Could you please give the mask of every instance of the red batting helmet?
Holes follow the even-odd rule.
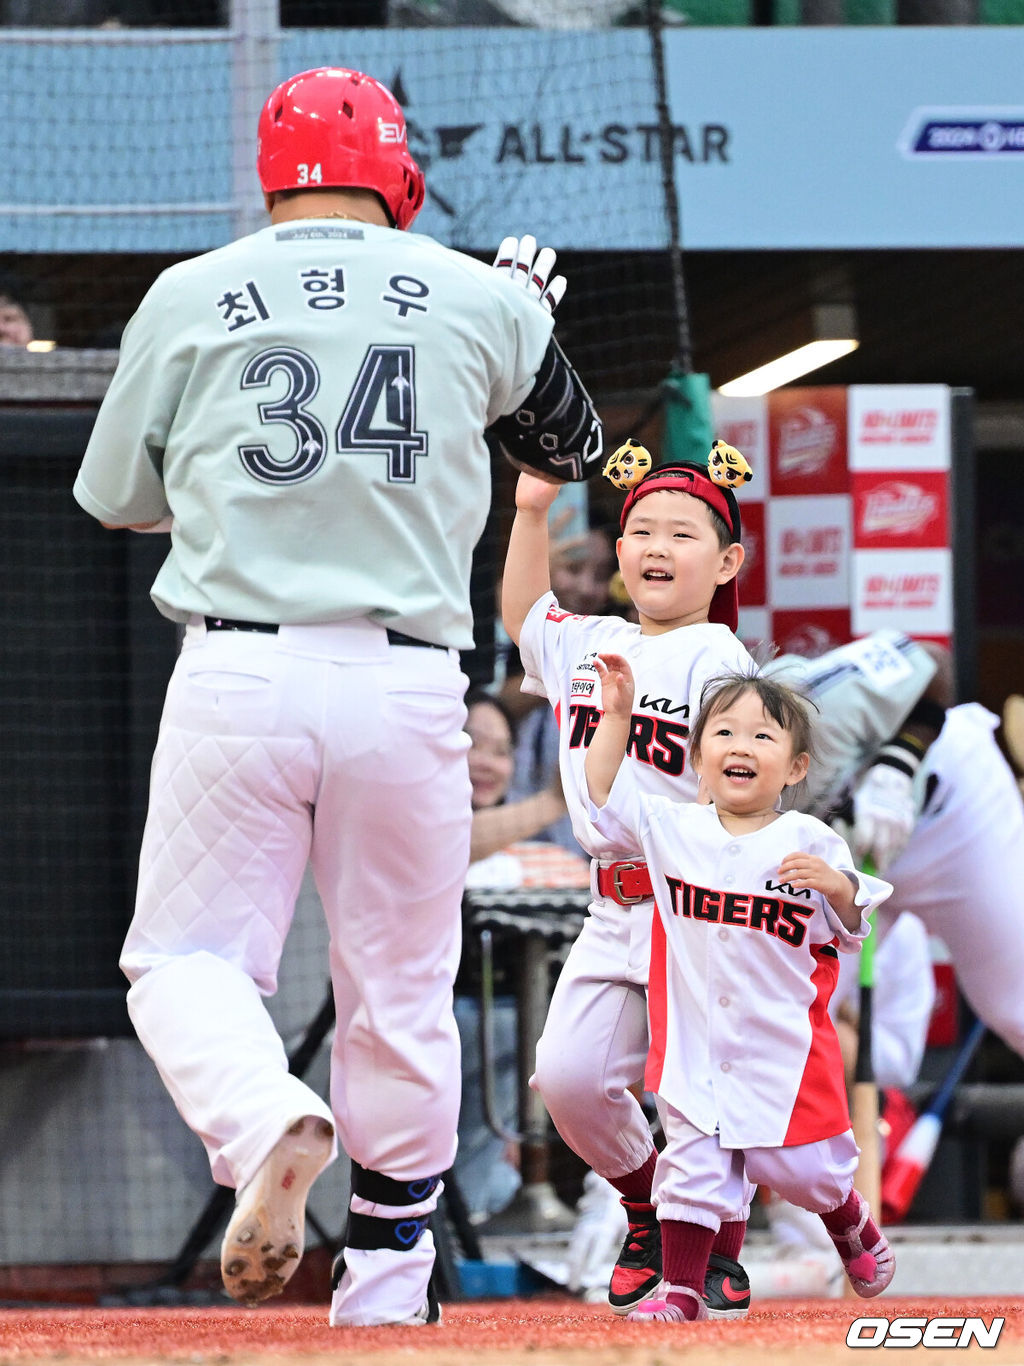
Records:
[[[366,188],[380,195],[396,228],[407,229],[422,206],[425,193],[424,176],[408,150],[405,117],[393,95],[378,81],[360,72],[342,68],[319,67],[293,76],[277,86],[265,103],[259,121],[257,166],[261,186],[266,193],[290,189],[326,187]]]

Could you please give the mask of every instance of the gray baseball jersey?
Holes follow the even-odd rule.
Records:
[[[919,644],[901,632],[890,630],[877,632],[833,650],[816,660],[794,655],[781,655],[763,665],[763,672],[778,677],[805,693],[819,707],[814,716],[814,755],[806,782],[791,792],[791,799],[802,810],[825,816],[860,769],[873,759],[881,745],[897,731],[935,672],[935,662]]]
[[[220,249],[172,267],[158,278],[125,331],[120,362],[96,422],[73,492],[83,507],[105,523],[147,523],[174,514],[170,553],[153,586],[153,598],[164,615],[181,622],[197,614],[301,625],[368,616],[422,639],[463,649],[473,645],[468,589],[470,559],[490,502],[489,462],[482,432],[525,400],[550,338],[553,318],[525,289],[487,266],[424,237],[364,223],[309,219],[273,225]]]

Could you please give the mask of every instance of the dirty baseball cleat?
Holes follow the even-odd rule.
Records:
[[[622,1198],[621,1203],[628,1216],[629,1226],[610,1279],[608,1301],[613,1311],[620,1316],[629,1314],[632,1309],[655,1295],[662,1285],[662,1251],[660,1230],[653,1205],[643,1202],[632,1202]]]
[[[735,1319],[745,1317],[749,1311],[751,1298],[749,1277],[740,1263],[716,1253],[711,1252],[704,1284],[704,1300],[707,1306],[709,1317],[713,1319]]]
[[[874,1297],[887,1287],[892,1280],[895,1269],[895,1257],[890,1245],[872,1218],[868,1203],[855,1191],[860,1207],[858,1223],[838,1235],[829,1230],[829,1235],[841,1257],[848,1277],[857,1295],[863,1298]]]
[[[310,1188],[331,1157],[334,1127],[320,1116],[306,1116],[292,1124],[266,1157],[251,1181],[237,1193],[235,1211],[222,1241],[221,1266],[224,1288],[232,1298],[251,1305],[280,1294],[299,1264],[303,1250],[306,1199]]]
[[[648,1300],[635,1308],[627,1315],[627,1322],[698,1322],[710,1318],[707,1306],[702,1296],[689,1287],[664,1284],[664,1298]]]

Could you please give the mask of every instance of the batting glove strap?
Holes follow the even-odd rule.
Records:
[[[345,1248],[360,1250],[371,1250],[386,1249],[398,1251],[409,1251],[417,1245],[429,1224],[429,1215],[411,1216],[394,1219],[388,1219],[350,1212],[345,1237]]]
[[[875,760],[874,766],[887,766],[895,769],[912,779],[916,773],[925,752],[925,747],[912,736],[901,734],[881,748]]]

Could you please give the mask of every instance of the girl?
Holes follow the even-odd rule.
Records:
[[[602,653],[597,659],[604,711],[585,762],[593,825],[605,836],[636,840],[649,864],[658,912],[652,937],[649,1007],[652,1037],[645,1085],[656,1094],[668,1144],[657,1160],[653,1191],[663,1238],[664,1299],[647,1301],[629,1314],[631,1320],[683,1321],[707,1318],[702,1292],[709,1253],[723,1216],[737,1209],[746,1176],[821,1216],[859,1296],[876,1296],[893,1278],[894,1256],[853,1184],[858,1152],[851,1130],[839,1043],[827,1009],[838,971],[837,951],[856,952],[868,931],[867,913],[892,892],[889,883],[858,873],[845,842],[815,817],[778,810],[782,790],[803,780],[811,755],[811,724],[806,702],[784,685],[759,675],[727,674],[709,683],[689,739],[690,758],[710,804],[698,805],[640,792],[624,760],[635,688],[626,658]]]

